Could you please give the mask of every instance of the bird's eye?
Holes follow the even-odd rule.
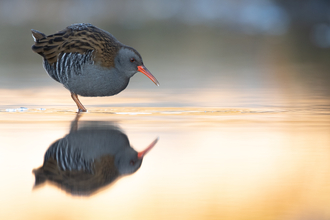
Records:
[[[132,167],[135,163],[135,161],[133,160],[132,161],[131,159],[130,164]]]
[[[134,58],[130,58],[130,62],[132,62],[132,63],[136,61]]]

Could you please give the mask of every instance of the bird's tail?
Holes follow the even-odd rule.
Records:
[[[38,46],[39,41],[43,39],[46,39],[47,37],[46,35],[36,30],[32,29],[31,28],[32,34],[32,36],[35,42],[35,45],[32,46],[32,50],[37,53],[41,55],[43,54],[43,48],[42,46]]]
[[[41,39],[46,38],[46,35],[36,30],[32,29],[31,28],[32,36],[33,37],[35,42],[37,42]]]
[[[34,168],[33,172],[35,176],[35,184],[33,188],[35,188],[42,184],[46,181],[47,178],[45,176],[43,172],[43,167],[39,167],[41,168],[35,169]]]

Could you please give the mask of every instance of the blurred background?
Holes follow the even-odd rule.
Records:
[[[42,68],[40,56],[32,52],[31,47],[33,43],[30,29],[35,29],[49,35],[61,30],[73,23],[91,23],[111,33],[120,41],[137,49],[142,56],[146,65],[160,82],[161,86],[157,88],[141,74],[137,74],[132,79],[128,89],[115,98],[93,102],[89,98],[86,102],[92,104],[110,104],[121,105],[120,98],[127,99],[124,103],[138,106],[141,100],[135,103],[130,101],[138,91],[148,93],[153,100],[143,100],[142,106],[199,106],[222,107],[270,107],[301,108],[312,107],[320,110],[329,104],[330,83],[329,70],[330,26],[330,2],[325,0],[247,0],[243,1],[239,0],[144,0],[140,1],[126,0],[119,1],[97,0],[92,1],[86,0],[0,0],[0,7],[0,85],[0,89],[19,91],[25,89],[25,94],[34,89],[29,98],[45,93],[49,99],[55,99],[63,91],[64,104],[71,102],[65,90],[57,83],[49,78]],[[33,99],[28,102],[20,102],[2,97],[5,105],[35,104]],[[53,90],[47,92],[51,87],[59,92],[55,98]]]
[[[97,0],[0,0],[0,172],[3,178],[0,185],[0,219],[170,219],[297,220],[325,220],[330,218],[330,139],[329,135],[330,127],[330,1],[323,0]],[[38,190],[31,191],[35,180],[31,171],[43,164],[43,156],[49,145],[69,132],[71,123],[75,116],[76,107],[67,90],[48,76],[42,66],[42,58],[31,50],[32,43],[31,28],[49,35],[61,30],[72,23],[90,23],[111,33],[121,42],[137,49],[142,56],[146,66],[161,84],[157,88],[144,74],[135,74],[127,89],[113,97],[79,98],[89,111],[81,120],[117,122],[124,130],[135,149],[144,149],[155,137],[161,137],[156,147],[146,157],[140,170],[135,174],[122,179],[101,193],[89,198],[72,197],[48,185]],[[25,107],[22,112],[11,112],[20,107]]]

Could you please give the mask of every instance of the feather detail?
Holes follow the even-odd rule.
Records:
[[[39,186],[47,180],[59,185],[59,187],[72,194],[77,195],[89,195],[104,186],[112,182],[119,177],[119,173],[115,165],[115,160],[113,155],[104,155],[94,161],[86,161],[80,151],[73,151],[65,139],[61,139],[52,144],[52,145],[47,151],[44,158],[44,164],[40,168],[33,170],[35,177],[35,187]]]
[[[51,65],[55,64],[58,60],[60,54],[71,53],[76,53],[84,55],[89,52],[93,51],[92,57],[94,62],[99,64],[104,67],[108,67],[109,68],[114,67],[114,56],[110,54],[116,54],[122,45],[116,38],[109,33],[98,28],[90,24],[74,24],[69,26],[63,30],[51,35],[46,36],[46,35],[36,30],[32,30],[32,34],[35,40],[35,44],[32,46],[32,50],[40,55]]]
[[[32,29],[31,28],[32,33],[32,37],[33,37],[35,42],[37,42],[41,39],[46,38],[46,35],[36,30]]]
[[[94,171],[95,172],[91,173],[85,170],[62,170],[59,166],[59,161],[58,161],[52,157],[49,158],[45,161],[43,166],[37,169],[33,170],[35,177],[36,182],[34,187],[37,187],[41,184],[48,180],[56,184],[61,188],[71,194],[76,195],[89,195],[95,192],[102,187],[112,182],[120,176],[117,170],[114,165],[114,157],[109,155],[105,155],[96,161],[94,165]]]

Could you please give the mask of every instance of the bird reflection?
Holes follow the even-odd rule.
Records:
[[[45,153],[43,165],[40,168],[32,170],[35,175],[35,187],[40,185],[47,180],[63,189],[67,192],[74,195],[90,195],[99,189],[111,183],[119,177],[123,175],[132,174],[140,168],[143,158],[149,150],[154,147],[158,139],[154,140],[144,151],[138,152],[131,147],[127,136],[119,128],[112,124],[108,124],[104,122],[87,122],[79,123],[79,129],[78,124],[80,113],[72,123],[70,132],[64,137],[58,140],[51,145]]]

